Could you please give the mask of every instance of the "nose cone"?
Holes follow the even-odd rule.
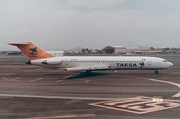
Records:
[[[169,67],[173,66],[173,63],[169,62],[168,61]]]

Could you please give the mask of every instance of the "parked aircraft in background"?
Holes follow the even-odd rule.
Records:
[[[162,58],[155,57],[135,56],[66,56],[56,57],[53,55],[45,51],[31,42],[17,42],[15,43],[7,43],[10,45],[16,46],[28,57],[30,61],[29,60],[28,64],[48,67],[53,69],[57,69],[69,71],[86,71],[86,73],[96,70],[154,70],[156,74],[160,74],[158,70],[165,69],[174,65],[170,62]]]

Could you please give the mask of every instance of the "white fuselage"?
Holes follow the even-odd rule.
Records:
[[[173,66],[173,64],[162,58],[155,57],[129,56],[62,56],[63,57],[44,58],[46,59],[33,60],[32,59],[31,64],[49,67],[51,68],[55,68],[69,70],[111,70],[129,69],[150,70],[156,70],[168,68],[168,67]]]

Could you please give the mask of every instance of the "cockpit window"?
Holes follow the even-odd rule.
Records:
[[[167,62],[167,60],[163,60],[163,62]]]

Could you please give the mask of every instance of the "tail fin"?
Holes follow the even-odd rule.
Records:
[[[53,55],[45,51],[39,47],[35,45],[31,42],[19,42],[15,43],[7,43],[10,45],[17,46],[30,60],[34,60],[38,59],[47,58],[54,57]]]

